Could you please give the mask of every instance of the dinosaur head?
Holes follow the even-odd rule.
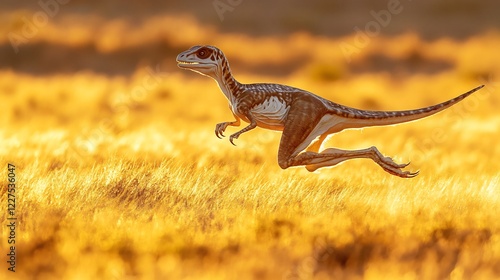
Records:
[[[176,59],[178,63],[178,68],[186,69],[214,78],[219,74],[221,65],[222,65],[225,58],[222,52],[217,48],[213,46],[206,45],[204,46],[194,46],[187,50],[179,54]]]

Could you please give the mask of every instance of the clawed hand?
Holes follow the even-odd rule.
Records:
[[[224,132],[228,125],[230,125],[230,122],[223,122],[225,123],[220,123],[216,125],[215,132],[216,136],[220,139],[222,139],[222,137],[225,137]],[[233,141],[239,137],[239,135],[240,134],[236,133],[230,136],[230,143],[235,146],[236,146]]]
[[[216,125],[215,133],[218,138],[221,139],[222,139],[221,136],[224,137],[226,136],[223,134],[225,130],[230,123],[228,122],[224,122]]]
[[[233,140],[238,138],[240,136],[238,135],[240,134],[236,133],[230,136],[230,143],[235,146],[236,146],[233,141]]]

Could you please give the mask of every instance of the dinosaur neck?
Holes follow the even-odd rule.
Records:
[[[224,58],[222,62],[218,72],[215,78],[220,88],[228,100],[232,103],[235,98],[239,95],[239,90],[242,85],[234,78],[231,72],[228,61]]]

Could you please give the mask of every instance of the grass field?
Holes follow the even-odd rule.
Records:
[[[401,110],[427,106],[447,100],[481,84],[486,87],[449,110],[421,121],[402,125],[341,132],[328,140],[324,146],[351,149],[375,146],[398,162],[412,161],[408,170],[420,170],[420,175],[410,180],[391,176],[369,160],[353,160],[331,169],[310,173],[302,168],[280,169],[276,160],[280,134],[260,129],[243,134],[233,147],[227,139],[219,140],[214,135],[215,123],[233,120],[227,103],[212,80],[176,68],[174,59],[139,65],[130,76],[101,74],[89,71],[41,74],[3,69],[0,73],[1,117],[0,176],[6,183],[8,162],[16,165],[17,264],[15,276],[20,279],[492,279],[500,278],[500,183],[499,140],[500,74],[499,58],[500,34],[488,32],[463,40],[425,40],[412,33],[389,37],[378,36],[348,63],[338,48],[339,43],[354,41],[354,35],[334,39],[301,33],[279,38],[245,36],[208,30],[203,40],[219,45],[226,53],[240,82],[276,82],[303,88],[342,104],[364,109]],[[41,32],[37,40],[58,40],[56,45],[87,45],[90,40],[104,52],[135,46],[138,31],[123,41],[113,37],[114,32],[95,37],[83,30],[79,40]],[[197,33],[185,32],[191,36],[178,39],[174,51],[197,43]],[[155,38],[154,23],[143,26],[147,38]],[[0,278],[13,277],[4,260]],[[193,22],[185,21],[185,29],[204,30]],[[2,229],[2,248],[7,245],[8,232]],[[7,214],[3,207],[0,215],[5,222]],[[169,18],[166,22],[187,20],[183,18]],[[70,24],[67,28],[76,32],[78,28]],[[45,53],[47,61],[56,54]],[[6,199],[6,189],[2,188],[2,197]],[[227,135],[237,130],[228,127]]]

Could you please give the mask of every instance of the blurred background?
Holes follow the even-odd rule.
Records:
[[[497,132],[499,120],[492,114],[499,106],[498,89],[500,69],[500,22],[496,14],[500,6],[496,1],[366,1],[362,3],[341,1],[293,1],[253,2],[241,0],[185,1],[152,1],[131,2],[111,1],[48,0],[27,2],[4,1],[0,6],[0,93],[4,98],[1,106],[0,124],[30,135],[34,132],[60,127],[78,150],[94,154],[101,142],[122,132],[142,129],[150,124],[153,131],[181,131],[187,134],[205,130],[215,123],[232,118],[223,96],[211,79],[177,68],[175,58],[178,53],[194,45],[214,44],[224,51],[238,80],[243,83],[272,82],[287,84],[305,89],[345,105],[372,110],[400,110],[428,106],[451,98],[481,84],[487,84],[467,105],[441,121],[443,126],[488,124],[484,131]],[[471,119],[470,124],[458,123],[457,120]],[[263,133],[263,140],[276,138]]]
[[[347,67],[351,72],[368,71],[388,71],[395,75],[401,69],[417,72],[438,72],[448,70],[456,65],[449,61],[453,54],[428,61],[433,54],[424,55],[425,50],[418,45],[424,42],[434,42],[447,39],[451,48],[455,44],[464,46],[467,41],[480,35],[495,34],[500,24],[497,14],[500,5],[495,1],[437,1],[413,2],[408,0],[351,2],[341,1],[275,1],[271,3],[239,0],[189,1],[148,1],[134,2],[112,1],[48,0],[31,2],[4,1],[1,5],[1,26],[2,30],[0,60],[1,69],[31,74],[40,75],[86,71],[108,75],[129,75],[142,65],[162,63],[167,70],[174,71],[176,54],[194,44],[216,44],[230,53],[233,63],[245,63],[239,71],[280,75],[287,74],[302,68],[318,50],[316,45],[324,45],[325,41],[333,43],[323,64],[344,64],[344,61],[335,61],[331,57],[338,57],[342,52],[338,45],[356,32],[356,27],[364,31],[367,24],[377,19],[373,14],[388,10],[388,6],[393,5],[395,11],[388,20],[379,21],[379,29],[371,27],[373,41],[378,37],[394,37],[411,34],[410,38],[399,42],[409,53],[396,61],[387,54],[374,54],[369,43],[357,53],[357,59],[366,58]],[[305,48],[296,49],[299,39],[292,39],[300,34]],[[269,58],[266,48],[275,56],[270,63],[263,58]],[[291,39],[295,44],[290,47]]]
[[[116,142],[115,136],[123,132],[149,130],[166,134],[175,133],[189,135],[212,130],[214,123],[232,119],[225,100],[213,80],[176,67],[175,56],[192,45],[214,44],[224,51],[230,62],[234,76],[242,83],[265,82],[283,83],[305,89],[344,105],[373,110],[399,110],[423,107],[442,102],[481,84],[487,84],[470,102],[447,118],[440,118],[441,127],[486,124],[485,132],[497,132],[499,120],[492,114],[499,106],[498,88],[500,84],[500,37],[497,13],[500,6],[496,1],[366,1],[362,3],[341,1],[293,1],[253,2],[241,0],[185,1],[149,1],[133,2],[111,1],[48,0],[27,2],[5,1],[0,4],[0,95],[4,97],[1,108],[0,122],[4,128],[16,129],[16,135],[33,136],[33,132],[59,128],[63,131],[59,139],[65,139],[79,152],[95,154],[103,141]],[[278,140],[277,136],[255,132],[255,136],[266,141]],[[171,153],[178,148],[175,143],[164,144],[159,149],[169,145]],[[18,139],[11,139],[11,145],[19,145]],[[40,151],[39,140],[32,146]],[[456,122],[470,118],[471,123]],[[144,147],[144,140],[135,147]]]
[[[384,233],[385,228],[404,231],[403,236],[416,236],[424,251],[429,249],[428,240],[436,240],[437,253],[427,259],[432,268],[443,261],[482,267],[474,246],[461,262],[440,253],[449,245],[453,256],[458,254],[454,247],[470,244],[430,237],[441,220],[461,229],[473,226],[495,229],[498,186],[498,164],[500,128],[500,33],[499,2],[495,0],[412,1],[408,0],[349,1],[289,0],[268,1],[226,0],[194,1],[42,0],[38,1],[0,1],[0,158],[4,165],[14,162],[19,171],[18,203],[20,272],[27,280],[38,274],[40,279],[94,279],[100,275],[114,280],[156,273],[180,280],[182,276],[203,275],[210,268],[220,277],[231,267],[237,278],[252,270],[256,278],[279,279],[274,268],[293,269],[301,259],[316,253],[304,243],[334,233],[333,241],[359,235]],[[353,161],[316,175],[299,168],[282,172],[275,160],[281,134],[261,129],[252,130],[238,139],[237,148],[214,136],[215,123],[234,120],[224,97],[212,79],[176,67],[175,55],[195,45],[213,44],[225,52],[236,79],[243,83],[274,82],[302,88],[344,105],[371,110],[404,110],[439,104],[484,83],[486,87],[443,113],[408,125],[352,131],[336,135],[324,145],[350,149],[375,146],[398,162],[412,162],[408,170],[421,172],[418,178],[405,181],[387,174],[368,160]],[[383,254],[397,243],[413,255],[416,244],[381,234],[388,246],[372,250]],[[493,268],[497,262],[498,245],[477,243],[495,252],[484,254]],[[381,279],[387,278],[388,267],[375,262],[370,266],[381,270]],[[346,246],[345,252],[366,252]],[[365,244],[354,237],[353,245]],[[458,240],[474,240],[465,235]],[[226,135],[238,130],[230,127]]]

